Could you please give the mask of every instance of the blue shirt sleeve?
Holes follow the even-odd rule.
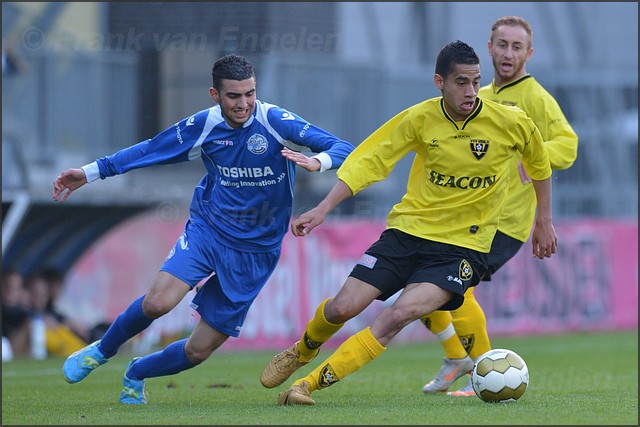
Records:
[[[97,160],[100,173],[100,178],[104,179],[108,177],[124,173],[134,169],[142,168],[154,165],[169,164],[183,162],[200,157],[200,153],[190,158],[189,153],[194,147],[202,132],[207,115],[207,110],[184,119],[169,127],[154,137],[121,150],[112,155],[101,158]]]
[[[267,116],[270,124],[278,134],[288,141],[300,146],[307,147],[314,153],[325,153],[331,160],[331,169],[335,169],[339,167],[350,153],[354,150],[354,146],[350,143],[317,126],[310,123],[296,114],[279,107],[273,107],[269,111]]]

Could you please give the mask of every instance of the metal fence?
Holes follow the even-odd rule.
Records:
[[[65,156],[82,161],[104,155],[135,142],[137,115],[137,57],[126,53],[66,54],[42,50],[35,52],[24,52],[22,59],[25,67],[2,76],[2,103],[3,189],[24,186],[31,190],[40,184],[39,175],[51,171]]]
[[[554,218],[584,217],[638,217],[638,75],[609,69],[590,71],[558,68],[551,70],[530,68],[530,72],[558,101],[579,137],[578,159],[570,169],[553,172]],[[432,77],[433,66],[420,70],[404,70],[402,75],[388,74],[379,69],[344,67],[333,64],[293,63],[284,59],[271,58],[268,66],[264,67],[270,74],[268,95],[289,108],[302,112],[308,118],[354,143],[359,142],[386,120],[405,108],[429,97],[440,95],[434,87]],[[405,179],[412,162],[403,161],[396,168],[386,183],[378,183],[361,193],[383,209],[376,209],[377,213],[397,202],[404,191]]]
[[[70,159],[81,165],[136,142],[139,116],[138,71],[136,56],[125,52],[102,52],[98,54],[56,54],[40,51],[25,58],[28,68],[20,74],[6,75],[2,78],[3,101],[3,200],[7,189],[24,188],[34,195],[49,194],[51,178],[62,164],[69,168]],[[638,76],[604,69],[594,72],[556,69],[552,71],[534,69],[531,73],[557,98],[580,138],[578,159],[570,170],[554,172],[554,217],[637,217]],[[405,70],[399,76],[379,68],[341,64],[315,58],[293,60],[273,55],[257,61],[259,98],[294,111],[314,123],[356,144],[394,114],[424,99],[439,95],[433,86],[431,69]],[[388,179],[365,190],[359,198],[361,207],[369,203],[369,210],[355,212],[347,207],[342,213],[383,217],[402,194],[411,159],[404,159]],[[128,180],[135,183],[135,198],[165,199],[170,184],[187,180],[195,184],[204,171],[200,166],[135,172]],[[326,174],[323,179],[309,179],[301,172],[296,189],[297,204],[307,207],[318,200],[334,182],[333,174]],[[159,88],[164,105],[172,105],[182,91],[200,90],[205,93],[208,87],[196,88],[177,73]],[[202,97],[190,104],[185,97],[180,97],[181,111],[172,110],[176,121],[202,108]],[[190,197],[190,189],[176,188],[177,197]],[[108,204],[109,192],[102,194]],[[206,76],[210,70],[204,68],[201,73]],[[162,191],[155,191],[166,184]]]

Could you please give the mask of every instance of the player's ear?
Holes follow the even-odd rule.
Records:
[[[525,62],[528,62],[531,57],[533,53],[533,47],[530,47],[527,53],[525,60]]]
[[[444,79],[440,75],[436,73],[434,76],[434,83],[438,90],[442,91],[444,88]]]
[[[214,102],[219,104],[219,94],[217,90],[215,88],[211,87],[209,89],[210,95]]]

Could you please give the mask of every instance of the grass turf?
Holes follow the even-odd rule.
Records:
[[[119,354],[80,383],[71,385],[64,381],[61,373],[62,359],[50,358],[44,361],[16,360],[2,364],[2,425],[132,425],[139,424],[206,425],[296,424],[301,425],[372,424],[498,425],[546,424],[551,425],[638,425],[638,347],[637,330],[600,333],[580,333],[556,336],[498,337],[492,340],[493,348],[512,348],[526,360],[531,376],[529,387],[521,399],[511,404],[488,404],[475,397],[455,398],[444,395],[424,395],[421,387],[437,373],[443,357],[441,346],[432,340],[423,343],[403,345],[392,343],[383,355],[357,372],[329,388],[313,393],[317,406],[280,407],[276,405],[277,394],[286,389],[291,382],[309,372],[330,353],[324,349],[318,359],[304,367],[282,386],[272,389],[263,389],[258,379],[263,367],[277,351],[219,351],[199,367],[172,376],[147,379],[148,404],[139,407],[119,404],[122,373],[131,355]],[[465,385],[463,377],[453,387]]]

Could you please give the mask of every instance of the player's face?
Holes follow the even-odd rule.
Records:
[[[494,79],[497,86],[502,86],[511,82],[525,75],[526,73],[525,66],[534,50],[531,47],[531,40],[525,29],[520,26],[516,26],[502,25],[493,32],[491,40],[488,43],[488,48],[494,68]]]
[[[473,111],[476,105],[478,91],[480,87],[480,64],[471,65],[457,64],[454,69],[445,80],[436,73],[434,80],[436,85],[443,95],[445,108],[447,112],[454,120],[459,121],[466,119]]]
[[[241,127],[252,115],[255,109],[256,93],[256,86],[254,77],[241,81],[224,79],[222,82],[222,88],[218,92],[214,87],[210,88],[210,94],[213,100],[220,105],[223,116],[228,125],[235,129]]]

